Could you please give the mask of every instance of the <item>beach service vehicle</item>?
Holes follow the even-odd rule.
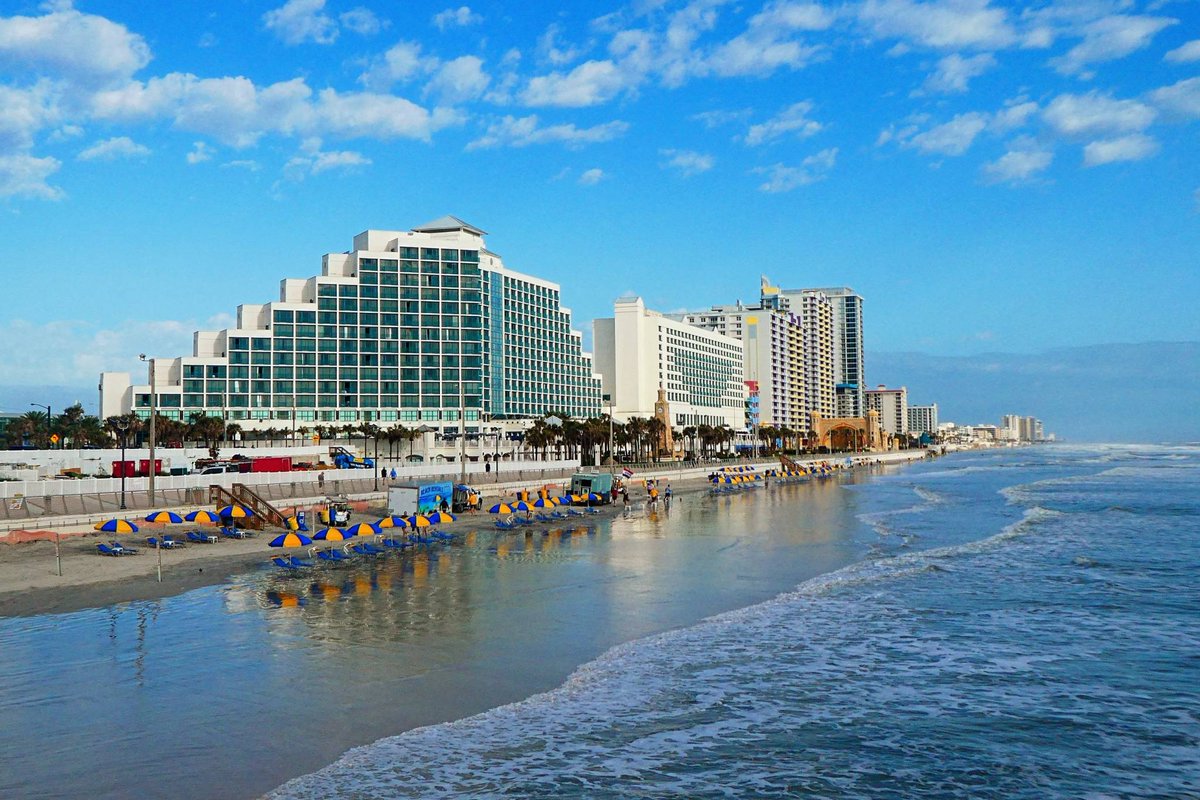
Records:
[[[388,490],[388,511],[390,515],[406,516],[431,513],[439,508],[444,499],[448,504],[453,501],[455,488],[452,482],[442,482],[391,484]]]
[[[571,476],[570,491],[572,495],[586,495],[593,492],[599,494],[605,504],[611,502],[611,491],[613,487],[613,475],[606,472],[577,472]]]
[[[318,518],[323,524],[337,527],[347,525],[350,520],[351,507],[345,497],[327,497],[323,505],[318,511]]]

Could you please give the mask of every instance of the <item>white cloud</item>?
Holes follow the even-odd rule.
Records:
[[[959,156],[966,152],[979,134],[986,128],[988,119],[987,115],[977,112],[967,112],[956,116],[949,121],[918,134],[912,135],[905,144],[927,154],[937,154],[951,156]]]
[[[67,5],[40,17],[14,16],[0,19],[0,65],[6,71],[18,73],[32,72],[55,75],[85,86],[99,86],[129,76],[148,64],[151,58],[150,48],[141,36],[130,32],[126,27],[99,16],[79,12]]]
[[[186,155],[186,160],[189,165],[193,165],[209,161],[213,158],[215,151],[211,146],[202,141],[196,141],[193,146],[193,150]]]
[[[536,114],[520,118],[506,116],[489,124],[484,135],[468,144],[467,150],[481,149],[501,146],[522,147],[535,144],[560,143],[573,147],[609,141],[623,135],[628,129],[628,124],[622,121],[613,121],[588,128],[578,128],[573,124],[562,124],[539,127]]]
[[[475,56],[462,56],[442,64],[425,88],[426,92],[440,97],[446,103],[456,103],[476,99],[484,94],[490,82],[490,78],[482,69],[482,60]]]
[[[82,136],[85,131],[81,126],[69,124],[66,124],[53,131],[48,138],[53,142],[59,142],[64,141]]]
[[[46,182],[47,178],[59,170],[61,163],[56,159],[49,157],[40,158],[24,154],[0,155],[0,197],[25,197],[50,200],[59,200],[65,196],[61,189],[50,185]],[[6,367],[6,380],[12,378]],[[0,336],[0,342],[6,337]]]
[[[537,52],[540,57],[552,65],[559,66],[569,63],[577,59],[581,52],[580,48],[569,45],[560,46],[559,41],[562,30],[558,23],[551,23],[538,40]]]
[[[1061,57],[1051,61],[1057,70],[1065,74],[1078,74],[1082,77],[1090,78],[1092,74],[1088,68],[1090,64],[1121,59],[1147,46],[1159,31],[1179,21],[1163,17],[1110,15],[1086,24],[1082,30],[1083,40]]]
[[[302,181],[307,175],[315,175],[332,170],[348,171],[373,163],[370,159],[355,151],[323,151],[321,140],[314,137],[302,142],[299,154],[290,159],[284,166],[284,173],[290,180]]]
[[[760,191],[771,193],[782,193],[823,180],[835,165],[838,149],[830,148],[805,158],[797,168],[778,163],[766,168],[756,168],[753,173],[767,175],[768,179],[758,187]]]
[[[585,186],[595,185],[607,177],[603,170],[599,168],[593,168],[585,171],[581,174],[578,183]]]
[[[523,103],[530,106],[586,107],[606,102],[629,85],[629,78],[610,60],[590,60],[579,65],[567,73],[556,72],[532,78],[522,94]]]
[[[1164,60],[1174,63],[1187,63],[1200,61],[1200,39],[1196,39],[1188,42],[1177,48],[1167,52],[1164,56]]]
[[[997,160],[984,165],[983,170],[986,180],[991,183],[1007,183],[1016,185],[1026,183],[1047,169],[1053,160],[1053,153],[1027,136],[1012,143],[1009,150]]]
[[[807,44],[794,36],[798,32],[822,31],[830,27],[835,20],[835,14],[819,4],[777,1],[764,6],[763,10],[751,18],[744,32],[717,47],[705,61],[706,70],[720,76],[733,76],[768,75],[782,67],[800,69],[824,53],[820,46]]]
[[[419,75],[431,72],[437,67],[439,60],[435,57],[422,55],[420,43],[411,41],[401,41],[386,51],[382,57],[375,59],[367,70],[358,79],[369,89],[384,90],[399,82],[403,82]]]
[[[747,119],[753,113],[751,108],[736,110],[717,110],[702,112],[692,115],[690,119],[701,123],[709,129]]]
[[[32,146],[36,135],[39,131],[57,122],[62,116],[58,106],[57,94],[54,86],[49,80],[41,80],[31,87],[19,88],[0,85],[0,151],[26,149]]]
[[[262,17],[265,27],[276,35],[283,42],[290,45],[296,45],[308,42],[319,44],[331,44],[336,41],[339,32],[337,22],[331,17],[323,12],[326,0],[289,0],[282,6],[265,13]]]
[[[432,17],[432,23],[442,31],[450,27],[464,27],[483,23],[483,17],[466,6],[455,9],[445,9]]]
[[[750,126],[744,138],[745,145],[756,146],[772,141],[788,134],[793,134],[798,138],[807,138],[821,131],[823,127],[820,123],[808,118],[808,114],[812,111],[814,106],[811,101],[802,101],[789,106],[778,115],[766,122]]]
[[[1006,47],[1014,43],[1017,37],[1005,9],[991,7],[987,0],[943,0],[923,3],[912,0],[867,0],[857,9],[858,17],[878,38],[897,38],[917,45],[938,49],[993,49]]]
[[[690,177],[711,170],[715,164],[715,160],[713,156],[689,150],[661,149],[658,153],[667,159],[663,167],[676,170],[683,177]]]
[[[77,159],[82,161],[99,160],[110,161],[120,159],[142,157],[148,156],[151,151],[146,147],[136,143],[128,137],[122,136],[99,141],[79,153]]]
[[[1200,118],[1200,77],[1182,80],[1170,86],[1157,89],[1150,94],[1151,99],[1165,111],[1173,115],[1188,118]]]
[[[1036,102],[1026,100],[1019,98],[1008,102],[1004,108],[992,115],[989,125],[989,130],[999,135],[1024,126],[1040,108]]]
[[[1043,112],[1043,119],[1058,133],[1069,136],[1090,136],[1100,134],[1133,132],[1144,130],[1154,121],[1157,112],[1152,108],[1136,100],[1118,100],[1106,94],[1093,91],[1084,95],[1062,94],[1051,101]]]
[[[267,132],[295,136],[331,135],[382,140],[400,138],[427,140],[435,130],[462,122],[461,114],[443,109],[428,110],[401,97],[367,92],[341,92],[328,88],[315,92],[300,78],[260,87],[245,77],[202,79],[190,74],[172,73],[143,83],[134,81],[116,90],[97,93],[93,99],[93,114],[100,119],[119,121],[166,118],[178,129],[204,134],[237,147],[251,146]]]
[[[385,28],[390,26],[390,21],[382,20],[369,9],[364,7],[356,7],[339,15],[338,19],[342,27],[356,34],[363,36],[372,36],[377,34]]]
[[[1141,133],[1135,133],[1121,137],[1091,142],[1084,147],[1084,166],[1091,167],[1121,161],[1138,161],[1154,155],[1158,150],[1158,142],[1151,137]]]
[[[221,168],[242,169],[253,172],[257,172],[261,170],[261,166],[257,161],[245,159],[233,160],[220,164]]]
[[[983,74],[994,67],[997,63],[995,57],[988,52],[965,58],[956,53],[941,58],[934,72],[929,75],[922,86],[922,92],[942,94],[963,93],[968,90],[970,80]]]

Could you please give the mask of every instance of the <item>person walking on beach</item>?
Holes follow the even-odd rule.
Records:
[[[670,484],[668,483],[665,489],[664,496],[665,507],[669,510],[673,494]]]
[[[629,501],[628,490],[623,488],[621,491],[621,494],[623,502],[623,508],[626,513],[629,509]]]

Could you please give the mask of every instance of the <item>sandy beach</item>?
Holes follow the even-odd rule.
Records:
[[[146,543],[146,536],[204,528],[186,524],[171,527],[145,526],[136,534],[120,536],[79,530],[61,538],[62,576],[58,576],[54,539],[0,546],[0,615],[11,616],[63,612],[172,595],[224,581],[232,575],[266,565],[282,551],[267,546],[267,542],[282,530],[264,530],[245,540],[221,538],[216,544],[188,544],[183,548],[162,550],[162,583],[157,580],[158,553]],[[454,533],[493,528],[495,517],[482,511],[458,515],[458,520],[440,526],[443,530]],[[99,556],[95,544],[115,539],[140,550],[138,554],[119,557]],[[680,495],[707,489],[708,481],[701,476],[671,482]],[[366,513],[354,513],[352,523],[377,521],[386,511],[377,506]],[[621,501],[597,508],[602,516],[622,513]],[[511,499],[511,492],[483,497],[486,505],[504,498]],[[631,502],[644,503],[646,493],[639,487],[631,496]],[[282,552],[286,555],[304,555],[308,549],[295,548]]]

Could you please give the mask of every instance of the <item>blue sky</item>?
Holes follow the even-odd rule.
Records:
[[[674,310],[756,298],[760,273],[785,286],[851,285],[865,295],[868,350],[954,356],[1119,342],[1200,340],[1200,157],[1200,6],[1195,2],[1043,2],[1024,5],[878,0],[834,4],[711,0],[617,3],[379,3],[368,0],[210,3],[8,2],[0,6],[0,252],[6,301],[0,311],[0,381],[11,386],[57,384],[91,388],[100,369],[132,369],[138,352],[182,355],[197,327],[228,325],[237,303],[273,300],[281,278],[315,275],[323,253],[343,250],[366,227],[405,229],[450,212],[482,227],[510,267],[558,281],[583,330],[623,292],[637,291],[653,309]]]

